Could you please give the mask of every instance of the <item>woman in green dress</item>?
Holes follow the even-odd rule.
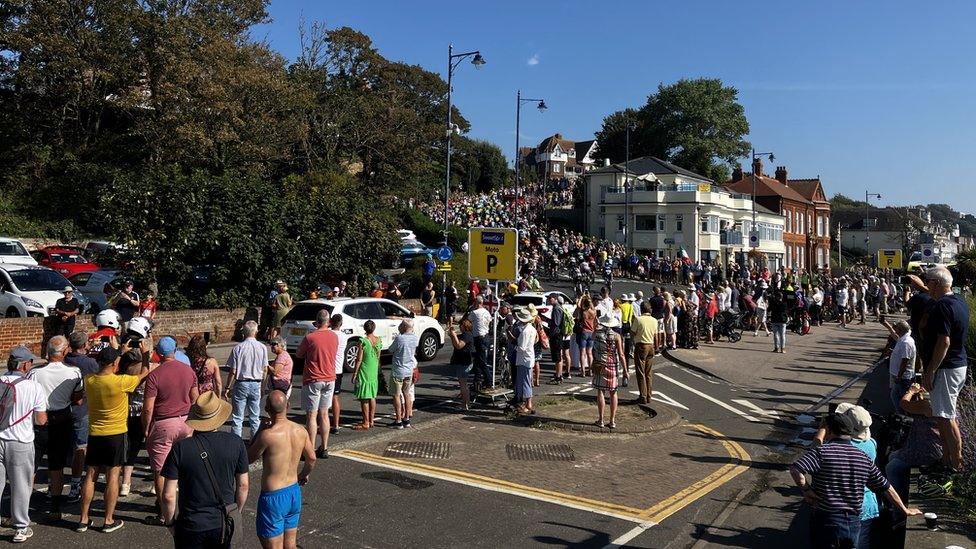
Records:
[[[374,334],[375,324],[371,319],[364,323],[365,338],[360,341],[359,354],[357,364],[353,377],[355,381],[355,395],[360,402],[364,421],[352,428],[358,430],[365,430],[373,427],[374,423],[376,407],[376,398],[378,389],[379,357],[382,344],[379,338]]]

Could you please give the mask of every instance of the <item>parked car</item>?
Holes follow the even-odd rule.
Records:
[[[60,246],[50,246],[34,251],[31,255],[36,259],[39,265],[48,267],[60,273],[66,277],[70,277],[80,272],[95,271],[99,270],[99,266],[85,258],[82,251],[78,248],[74,247]]]
[[[351,336],[346,349],[346,363],[357,359],[361,340],[366,335],[362,325],[368,320],[373,320],[376,325],[374,334],[381,339],[384,354],[398,333],[398,327],[401,321],[406,318],[413,319],[415,332],[420,340],[417,350],[417,358],[421,361],[431,361],[445,342],[445,332],[439,323],[432,317],[421,315],[416,315],[397,303],[386,299],[374,298],[339,298],[330,300],[323,299],[305,300],[296,304],[284,318],[281,329],[281,335],[285,338],[287,350],[292,353],[296,352],[303,338],[311,331],[315,330],[314,322],[319,312],[323,309],[329,310],[330,315],[339,314],[343,316],[342,331]]]
[[[0,237],[0,264],[15,264],[36,266],[38,264],[35,258],[30,255],[23,243],[18,240],[4,237]]]
[[[65,287],[71,285],[63,275],[47,267],[10,264],[0,267],[0,314],[7,318],[28,317],[45,317],[53,312],[57,300],[61,298]],[[90,301],[82,296],[75,287],[75,294],[81,305],[83,312],[89,312],[91,308]]]
[[[513,307],[525,307],[531,304],[535,306],[537,311],[542,318],[544,326],[548,327],[552,312],[548,300],[550,295],[554,295],[563,297],[565,303],[564,307],[572,314],[576,308],[575,301],[563,292],[553,291],[548,291],[544,292],[523,292],[511,297],[508,301]]]
[[[404,229],[400,229],[396,231],[398,235],[402,241],[407,240],[418,240],[415,234],[412,230]]]

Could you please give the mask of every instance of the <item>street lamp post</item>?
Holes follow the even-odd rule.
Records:
[[[523,102],[535,102],[540,112],[544,112],[547,108],[544,100],[540,99],[522,98],[520,90],[517,90],[516,136],[515,173],[516,195],[516,213],[520,207],[519,202],[522,198],[522,188],[520,176],[520,122],[521,106]],[[516,216],[517,225],[521,225],[521,220]],[[548,178],[548,157],[547,160],[547,167],[545,177]]]
[[[869,216],[869,210],[870,206],[869,199],[872,197],[876,198],[880,200],[882,198],[881,194],[875,193],[871,193],[866,190],[865,193],[865,216],[863,226],[865,233],[865,252],[870,254],[869,244],[870,240],[870,236],[868,224]]]
[[[449,214],[450,176],[452,148],[452,136],[455,131],[452,120],[452,85],[454,69],[459,65],[462,60],[468,57],[472,57],[471,63],[477,68],[485,64],[485,60],[478,50],[456,54],[453,53],[453,44],[449,45],[447,110],[446,151],[447,149],[445,184],[444,209],[444,245],[447,246],[449,230]]]
[[[630,133],[637,128],[633,122],[629,122],[626,127],[625,166],[625,227],[625,244],[629,251],[632,246],[632,241],[630,225],[630,211],[631,191],[629,165],[630,157]]]
[[[757,218],[756,201],[757,187],[756,160],[764,156],[768,158],[770,162],[775,162],[775,156],[773,152],[763,152],[757,153],[753,147],[752,152],[752,177],[751,175],[753,189],[751,198],[752,206],[752,222],[751,231],[758,231],[757,224]]]

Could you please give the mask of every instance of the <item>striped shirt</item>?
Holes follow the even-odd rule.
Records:
[[[809,450],[794,463],[793,467],[802,473],[812,475],[812,489],[821,500],[816,504],[818,509],[829,512],[848,512],[859,515],[861,511],[865,486],[875,492],[882,492],[888,490],[889,482],[866,454],[846,439],[832,439],[824,444]]]

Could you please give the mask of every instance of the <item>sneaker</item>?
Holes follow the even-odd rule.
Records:
[[[33,536],[33,530],[29,527],[25,527],[27,528],[18,529],[14,535],[12,539],[12,543],[21,543],[26,541]]]
[[[410,419],[405,419],[403,422],[403,426],[404,428],[408,428],[411,427],[411,423]]]
[[[335,435],[338,434],[339,430],[339,428],[337,427],[333,427],[331,428],[330,429],[330,433],[331,435]]]
[[[121,486],[119,494],[120,497],[126,497],[130,495],[131,488],[130,484],[123,483]]]
[[[81,488],[80,483],[71,483],[68,495],[67,494],[66,500],[70,503],[76,503],[80,501],[81,493]]]
[[[116,531],[120,529],[124,526],[124,520],[116,520],[111,524],[107,524],[103,525],[102,532],[105,533],[111,533]]]
[[[316,458],[321,459],[326,459],[329,457],[327,448],[320,447],[316,452]]]
[[[401,421],[395,421],[391,426],[395,429],[403,429],[403,422]]]

